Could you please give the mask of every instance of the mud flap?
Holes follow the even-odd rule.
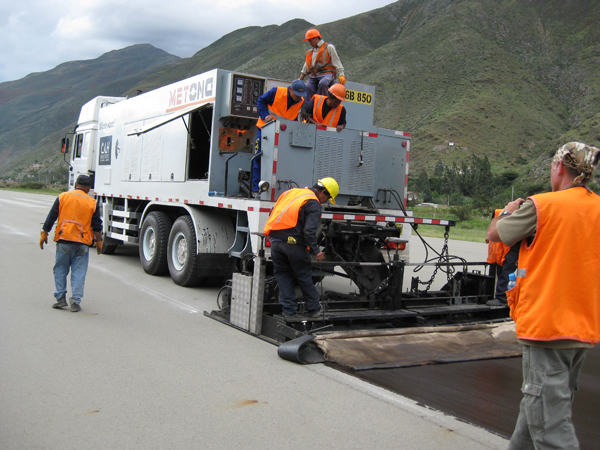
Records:
[[[322,350],[312,342],[311,342],[315,336],[311,334],[305,335],[282,344],[278,348],[278,356],[283,359],[302,364],[313,364],[325,362]]]

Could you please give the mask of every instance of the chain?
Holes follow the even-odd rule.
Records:
[[[446,226],[444,236],[444,244],[438,260],[441,262],[444,260],[449,261],[448,249],[449,231],[449,227]],[[427,293],[431,287],[434,280],[441,265],[436,265],[436,266],[431,277],[427,282],[423,282],[419,281],[419,284],[426,286],[423,292],[423,293]],[[449,283],[451,276],[454,272],[454,267],[448,266],[447,275],[447,279]]]

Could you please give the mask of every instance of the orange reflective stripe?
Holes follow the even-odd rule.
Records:
[[[279,119],[284,118],[290,120],[296,120],[304,101],[304,97],[297,103],[293,105],[288,109],[287,107],[288,89],[287,87],[279,87],[278,86],[273,104],[268,106],[269,113]],[[259,118],[257,125],[260,129],[264,126],[266,122]]]
[[[311,189],[291,189],[281,194],[277,201],[268,219],[264,229],[264,234],[268,235],[273,230],[282,230],[292,228],[296,226],[300,209],[307,201],[312,200],[319,201],[316,195]]]

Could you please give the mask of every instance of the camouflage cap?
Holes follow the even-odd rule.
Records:
[[[573,184],[580,184],[588,179],[598,164],[600,157],[600,149],[580,142],[569,142],[561,147],[556,153],[552,162],[560,161],[565,166],[573,169],[579,172],[579,175],[573,180]]]

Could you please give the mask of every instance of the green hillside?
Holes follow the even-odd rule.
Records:
[[[0,174],[50,158],[54,159],[54,165],[59,161],[56,157],[59,139],[67,131],[72,131],[83,103],[98,95],[120,96],[132,86],[140,82],[160,68],[179,62],[181,58],[171,55],[148,44],[140,44],[116,51],[111,51],[94,60],[66,62],[47,72],[31,74],[21,80],[0,83]],[[51,142],[48,138],[49,134],[55,137]]]
[[[325,40],[335,44],[349,79],[376,86],[375,122],[377,126],[411,132],[411,181],[423,170],[432,177],[439,167],[459,166],[476,158],[488,158],[493,174],[507,180],[517,179],[518,184],[538,188],[548,181],[548,159],[558,145],[570,140],[579,140],[600,146],[600,3],[596,0],[401,0],[385,7],[341,20],[317,25]],[[189,58],[152,72],[132,83],[105,85],[101,93],[90,87],[85,96],[95,92],[110,95],[134,94],[138,90],[146,91],[216,67],[289,80],[298,77],[308,45],[302,42],[305,30],[314,26],[300,18],[278,26],[248,27],[229,33]],[[46,136],[68,124],[54,124],[57,110],[40,110],[34,115],[41,124],[42,118],[56,126],[43,128]],[[47,151],[48,139],[37,144],[31,153]],[[74,122],[77,114],[66,108],[60,113]],[[0,158],[0,174],[11,168]],[[33,146],[41,136],[36,135],[27,141]],[[5,95],[0,84],[0,99]],[[75,98],[80,106],[85,99]],[[104,68],[98,64],[99,77]]]

